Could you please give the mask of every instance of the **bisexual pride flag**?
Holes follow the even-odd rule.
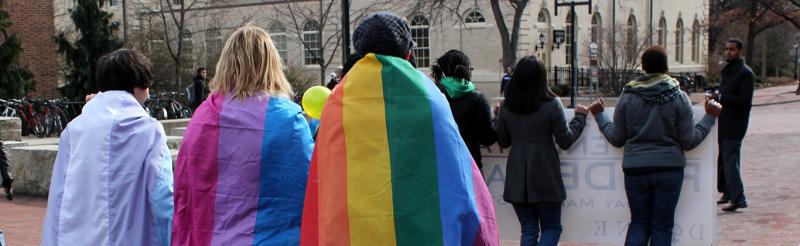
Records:
[[[306,182],[313,143],[308,125],[298,105],[288,100],[263,94],[242,100],[233,99],[215,92],[198,109],[188,126],[180,149],[175,168],[175,212],[173,220],[173,230],[172,245],[299,245],[301,216]]]
[[[431,80],[402,59],[369,53],[350,70],[340,85],[335,88],[323,111],[312,162],[305,200],[301,233],[301,245],[499,245],[499,240],[491,196],[466,146],[460,136],[447,101]]]

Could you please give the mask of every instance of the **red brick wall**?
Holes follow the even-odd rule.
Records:
[[[34,75],[33,79],[36,81],[36,92],[31,93],[30,96],[41,96],[52,97],[59,96],[57,89],[57,49],[53,37],[55,33],[53,11],[53,0],[5,0],[3,9],[9,12],[11,20],[13,24],[8,32],[9,34],[14,33],[21,39],[23,51],[20,64],[27,67]]]

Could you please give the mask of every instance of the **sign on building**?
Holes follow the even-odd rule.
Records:
[[[624,176],[621,169],[623,151],[610,145],[599,131],[595,119],[590,117],[580,139],[568,150],[560,152],[562,176],[567,193],[567,198],[562,205],[562,217],[563,231],[560,240],[571,242],[623,245],[630,217],[624,185]],[[704,142],[692,151],[686,152],[687,164],[679,202],[676,212],[673,239],[673,245],[716,245],[716,183],[717,131],[715,126]],[[520,240],[520,229],[518,220],[511,205],[502,200],[505,177],[505,167],[508,150],[500,151],[495,145],[490,152],[484,152],[484,177],[493,196],[501,239],[506,240]],[[694,107],[694,117],[696,123],[705,113],[701,107]],[[605,113],[609,116],[613,115],[613,108],[606,108]],[[569,110],[568,116],[570,119],[573,113]]]

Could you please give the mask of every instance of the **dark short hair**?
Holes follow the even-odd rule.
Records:
[[[204,67],[199,67],[196,72],[198,74],[202,73],[201,72],[206,70],[206,68]]]
[[[727,40],[727,43],[732,43],[736,44],[736,45],[739,50],[743,49],[743,41],[741,39],[737,38],[731,38]]]
[[[120,49],[103,56],[99,59],[95,76],[98,86],[99,91],[120,90],[132,93],[135,87],[145,89],[150,87],[153,77],[150,70],[152,65],[150,60],[139,51],[130,49]]]
[[[668,73],[668,59],[666,51],[663,47],[656,45],[649,48],[643,53],[641,58],[642,68],[645,72],[649,74],[654,73]]]

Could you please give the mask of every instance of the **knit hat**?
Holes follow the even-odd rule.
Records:
[[[373,53],[398,57],[405,58],[415,44],[412,39],[410,29],[406,20],[390,12],[379,12],[367,16],[355,30],[353,34],[353,44],[356,52],[362,56],[368,53]]]

